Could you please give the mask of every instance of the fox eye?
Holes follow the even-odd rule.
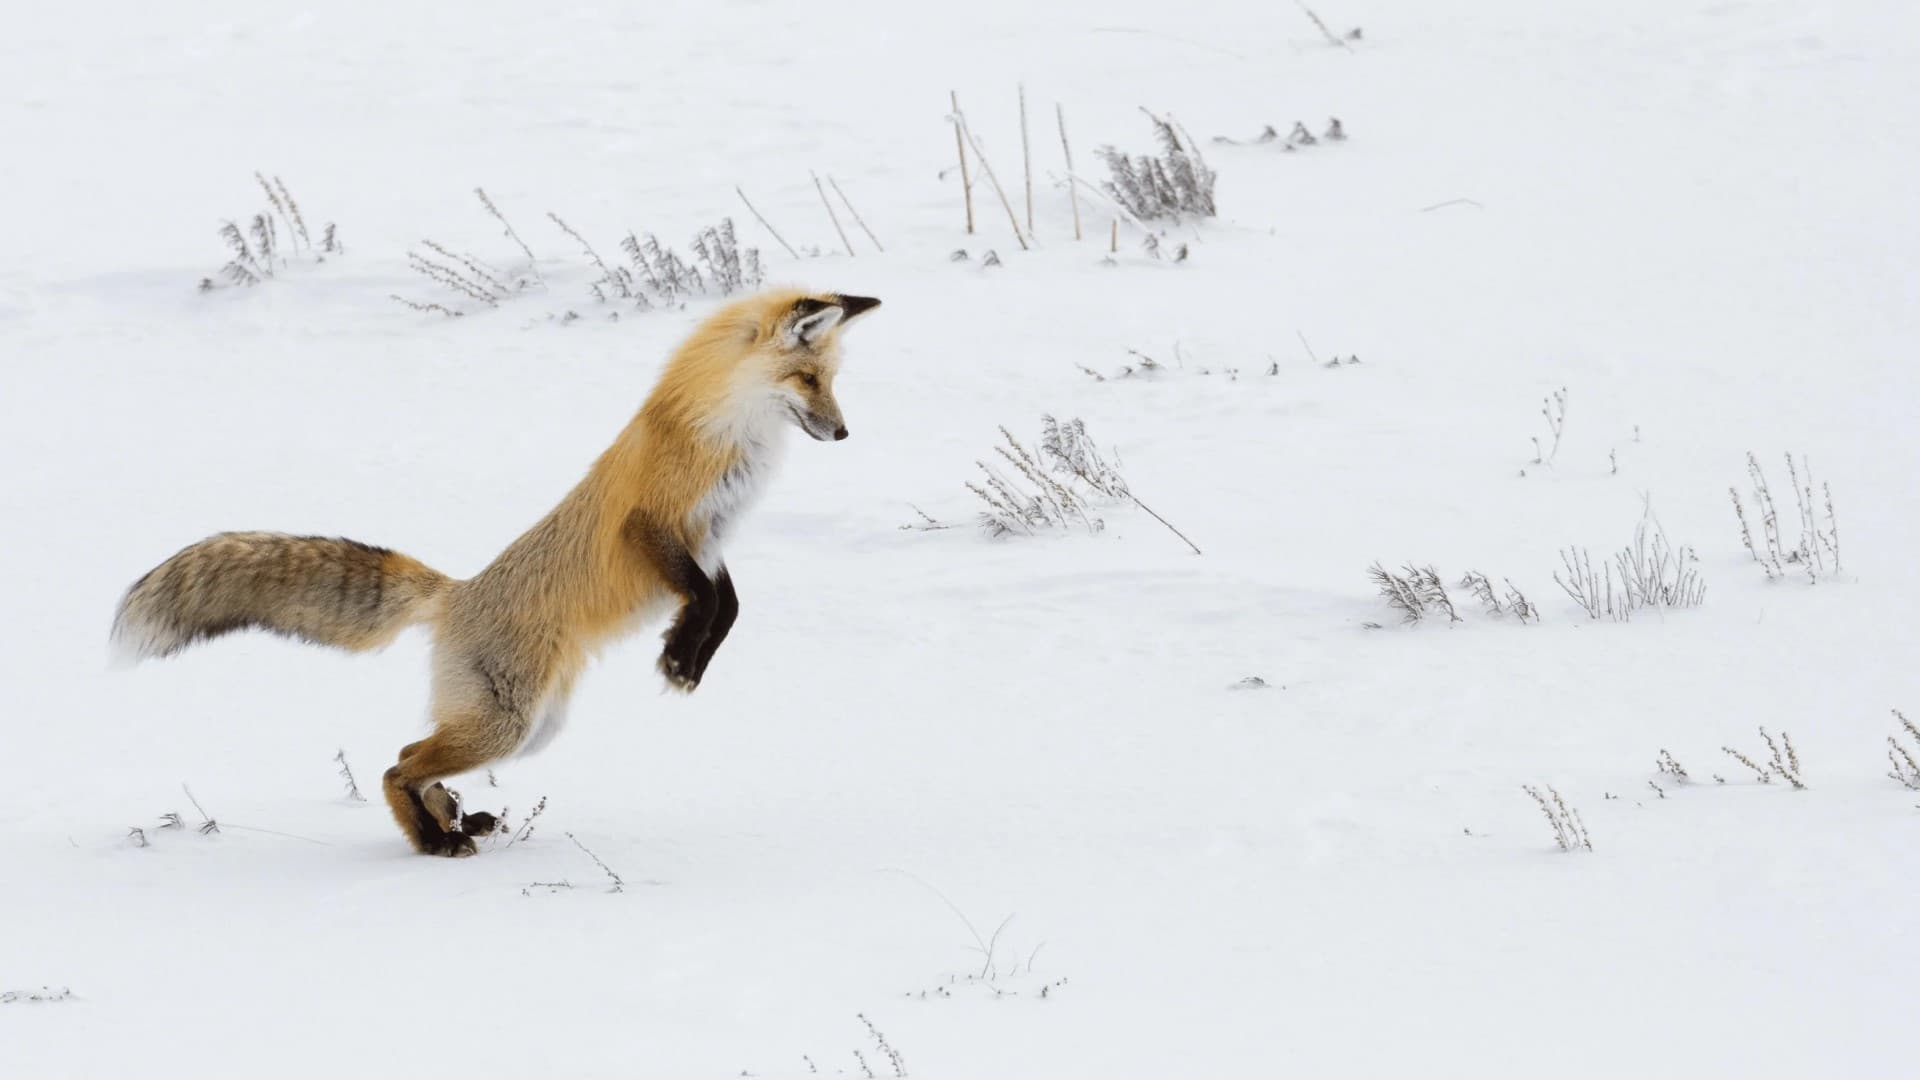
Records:
[[[797,375],[804,386],[810,389],[817,389],[819,385],[819,380],[814,374],[804,372]]]

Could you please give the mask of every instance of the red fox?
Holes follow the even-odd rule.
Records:
[[[348,540],[257,532],[223,533],[191,545],[135,581],[119,605],[111,636],[120,653],[133,659],[169,656],[198,641],[253,627],[351,651],[378,650],[411,624],[432,626],[432,735],[404,747],[382,784],[394,817],[416,851],[443,856],[468,856],[497,823],[490,813],[460,814],[457,797],[439,781],[509,755],[539,750],[560,730],[572,684],[594,650],[677,604],[657,666],[671,687],[689,693],[697,687],[739,612],[734,583],[721,557],[722,540],[774,467],[788,422],[820,441],[849,435],[833,392],[843,328],[881,303],[873,298],[777,289],[732,303],[706,319],[676,351],[638,413],[562,502],[471,580],[455,580],[401,553]]]

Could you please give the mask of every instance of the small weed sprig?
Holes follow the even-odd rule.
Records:
[[[220,833],[220,826],[211,816],[207,814],[187,785],[182,783],[183,791],[196,810],[201,816],[202,820],[197,830],[202,836]],[[178,821],[178,815],[171,815],[177,825]]]
[[[477,187],[473,190],[486,212],[500,224],[506,237],[511,240],[519,247],[526,259],[526,269],[538,283],[544,285],[544,278],[541,277],[535,257],[528,246],[482,188]]]
[[[333,759],[339,766],[339,775],[344,782],[346,795],[353,802],[367,802],[366,797],[360,790],[342,747],[337,752]]]
[[[597,855],[570,832],[566,832],[567,838],[594,862],[610,880],[611,884],[609,891],[613,893],[623,893],[625,884],[624,880]]]
[[[896,1080],[903,1080],[909,1076],[903,1056],[894,1048],[886,1037],[864,1013],[857,1013],[856,1017],[865,1028],[868,1036],[873,1042],[889,1073]],[[859,1071],[857,1075],[873,1080],[878,1080],[879,1075],[863,1050],[857,1047],[849,1051]],[[810,1055],[801,1053],[800,1057],[809,1075],[825,1075]],[[835,1068],[832,1074],[839,1076],[850,1075],[846,1070]],[[743,1069],[741,1075],[751,1075]]]
[[[1656,762],[1657,770],[1672,777],[1678,782],[1685,783],[1690,781],[1690,775],[1671,754],[1663,748],[1659,752]]]
[[[1887,776],[1911,790],[1920,790],[1920,761],[1916,761],[1915,752],[1907,749],[1896,736],[1889,736],[1887,741],[1889,746],[1888,757],[1892,768]],[[1892,712],[1906,733],[1920,748],[1920,729],[1899,710],[1895,708]]]
[[[0,1005],[27,1003],[48,1003],[66,1001],[74,997],[72,991],[66,987],[56,988],[43,986],[34,990],[13,990],[0,992]]]
[[[230,219],[217,230],[230,255],[219,272],[220,282],[209,276],[201,279],[197,289],[204,293],[225,286],[255,286],[273,278],[290,264],[289,256],[299,256],[323,263],[326,256],[345,252],[337,239],[335,224],[325,224],[320,250],[316,252],[303,215],[288,186],[277,176],[270,179],[258,170],[253,176],[267,199],[267,208],[248,217],[245,228]]]
[[[1830,484],[1820,483],[1820,497],[1816,500],[1813,473],[1804,454],[1797,464],[1791,453],[1785,454],[1799,526],[1798,537],[1790,544],[1784,540],[1781,520],[1764,472],[1756,456],[1750,451],[1747,456],[1751,495],[1759,521],[1758,545],[1738,489],[1728,488],[1739,525],[1742,543],[1770,580],[1785,578],[1791,566],[1805,572],[1810,584],[1842,573],[1839,533]],[[1825,511],[1825,528],[1821,524],[1819,510]]]
[[[1556,843],[1561,851],[1566,852],[1583,849],[1591,853],[1593,846],[1577,811],[1569,807],[1555,788],[1548,784],[1545,795],[1533,785],[1522,785],[1523,789],[1538,805],[1553,829]]]
[[[1321,135],[1315,136],[1303,121],[1297,120],[1288,134],[1282,137],[1274,124],[1264,124],[1261,132],[1245,140],[1219,135],[1212,136],[1212,142],[1227,145],[1278,145],[1281,151],[1291,153],[1303,147],[1311,147],[1324,143],[1339,143],[1347,140],[1348,135],[1341,120],[1337,117],[1330,117],[1326,128]]]
[[[1795,790],[1805,790],[1807,786],[1802,778],[1800,762],[1788,734],[1783,730],[1779,743],[1775,741],[1765,728],[1761,727],[1759,732],[1769,751],[1768,763],[1765,768],[1740,751],[1724,745],[1722,750],[1755,773],[1761,783],[1771,784],[1775,775],[1784,780]]]
[[[530,838],[534,831],[537,820],[543,813],[547,805],[547,797],[543,795],[537,801],[533,809],[517,831],[512,834],[504,846],[509,847],[516,843]],[[506,819],[506,813],[503,809],[501,817],[503,824]]]
[[[1742,752],[1728,746],[1722,746],[1723,752],[1729,755],[1752,771],[1761,783],[1769,784],[1773,781],[1770,774]]]
[[[888,1059],[894,1078],[904,1078],[908,1076],[903,1057],[890,1043],[885,1036],[864,1013],[857,1013],[856,1016],[866,1028],[881,1054]]]
[[[1536,454],[1531,464],[1551,466],[1556,457],[1563,436],[1567,409],[1567,390],[1563,386],[1543,400],[1541,412],[1547,423],[1550,441],[1544,448],[1539,436],[1531,437]]]

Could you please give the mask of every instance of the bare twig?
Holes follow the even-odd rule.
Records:
[[[464,313],[447,308],[439,303],[414,301],[398,294],[389,294],[390,298],[422,313],[436,312],[448,317],[459,317]]]
[[[837,214],[827,197],[825,189],[817,173],[810,172],[817,191],[829,215],[831,221],[847,253],[852,258],[855,254],[838,219]]]
[[[613,870],[596,854],[577,839],[570,831],[564,834],[602,870],[612,883],[610,891],[616,893],[624,892],[624,882],[620,875]]]
[[[475,193],[482,205],[502,226],[506,236],[512,240],[523,252],[527,260],[529,272],[544,286],[545,282],[538,269],[536,259],[528,246],[511,225],[483,189],[476,186]]]
[[[963,197],[966,214],[966,233],[972,235],[975,231],[974,213],[971,198],[971,183],[967,160],[965,140],[959,123],[954,121],[956,144],[963,187]],[[956,91],[949,91],[953,116],[957,118],[960,114]]]
[[[1196,555],[1203,555],[1202,551],[1182,532],[1160,515],[1145,504],[1128,490],[1127,496],[1132,502],[1150,515],[1171,531],[1191,548]]]
[[[1296,0],[1296,3],[1329,42],[1351,52],[1351,46],[1342,38],[1331,31],[1318,15],[1301,0]]]
[[[755,217],[795,260],[800,257],[796,251],[784,239],[763,215],[751,203],[740,186],[736,185],[736,192],[749,210]]]
[[[1078,205],[1078,192],[1072,180],[1074,170],[1067,132],[1065,127],[1063,106],[1056,103],[1056,115],[1069,180],[1068,187],[1072,209],[1075,241],[1082,240],[1080,216]]]
[[[1023,83],[1017,85],[1018,92],[1025,186],[1025,199],[1026,225],[1029,235],[1034,231],[1032,169],[1029,136],[1028,116]]]
[[[510,847],[515,843],[528,839],[533,833],[537,819],[542,815],[547,804],[547,798],[543,794],[521,826],[508,840],[505,847]],[[505,815],[503,811],[502,818],[504,823]]]
[[[953,120],[963,135],[1009,217],[1010,224],[1022,249],[1026,251],[1029,247],[1027,238],[1021,228],[1017,217],[987,158],[986,158],[970,128],[963,113],[956,108]]]
[[[827,181],[849,211],[858,226],[869,238],[879,252],[884,253],[884,248],[871,229],[867,226],[859,213],[842,190],[835,179],[829,173]]]
[[[182,787],[184,792],[203,819],[197,830],[203,835],[216,834],[221,830],[217,822],[208,815],[199,803],[187,785],[183,782]]]

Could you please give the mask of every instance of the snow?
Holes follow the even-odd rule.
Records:
[[[1912,1056],[1916,796],[1883,775],[1893,707],[1919,712],[1914,428],[1920,19],[1908,5],[1618,0],[1607,5],[1315,3],[1329,25],[1366,34],[1337,50],[1291,4],[839,5],[250,4],[43,6],[0,41],[0,329],[8,728],[1,769],[0,1065],[7,1075],[372,1075],[774,1077],[891,1075],[864,1013],[918,1077],[1895,1075]],[[846,339],[844,444],[799,439],[729,549],[743,616],[695,696],[661,694],[652,631],[608,651],[575,690],[567,732],[542,754],[457,782],[471,808],[548,806],[529,839],[456,862],[410,855],[373,789],[424,718],[426,641],[415,633],[373,658],[237,637],[129,671],[106,670],[106,626],[121,590],[181,544],[234,527],[349,535],[470,575],[562,495],[636,408],[665,354],[711,304],[609,321],[552,209],[611,258],[628,227],[675,245],[728,214],[779,280],[885,299]],[[1152,261],[1125,224],[1118,266],[1101,264],[1110,215],[1083,202],[1089,240],[1073,243],[1051,112],[1062,102],[1083,174],[1100,143],[1150,150],[1142,105],[1171,112],[1202,139],[1342,118],[1350,140],[1303,149],[1209,144],[1222,217],[1169,230],[1188,262]],[[1083,417],[1139,495],[1206,553],[1127,505],[1103,509],[1104,531],[990,540],[964,487],[1004,426],[1031,441],[1043,413]],[[1647,510],[1700,557],[1704,606],[1590,623],[1552,582],[1561,548],[1619,549]],[[1770,583],[1741,547],[1727,496],[1754,451],[1790,520],[1782,453],[1805,454],[1835,494],[1844,571]],[[336,221],[348,253],[250,289],[193,290],[225,260],[215,229],[259,208],[253,169],[284,177],[310,223]],[[408,310],[388,294],[453,303],[405,264],[423,236],[509,266],[518,254],[470,195],[481,184],[540,256],[551,286],[456,320]],[[1402,627],[1365,578],[1374,560],[1512,578],[1543,611],[1538,626],[1482,615]],[[1019,80],[1032,108],[1037,249],[1024,254],[977,176],[978,235],[964,235],[946,94],[953,89],[1017,204]],[[807,171],[834,175],[887,248],[843,255]],[[1764,757],[1758,727],[1791,733],[1809,789],[1759,783],[1719,748]],[[1595,850],[1563,854],[1521,784],[1552,784],[1583,817]],[[1541,398],[1567,388],[1567,433],[1551,468],[1531,464]],[[738,183],[793,243],[823,254],[792,260],[737,204]],[[332,758],[342,748],[374,804],[346,800]],[[1171,369],[1118,379],[1132,348]],[[1654,771],[1661,748],[1691,771],[1688,785]],[[183,782],[221,827],[203,837]],[[914,506],[957,528],[921,532]],[[568,833],[622,877],[620,893]]]

